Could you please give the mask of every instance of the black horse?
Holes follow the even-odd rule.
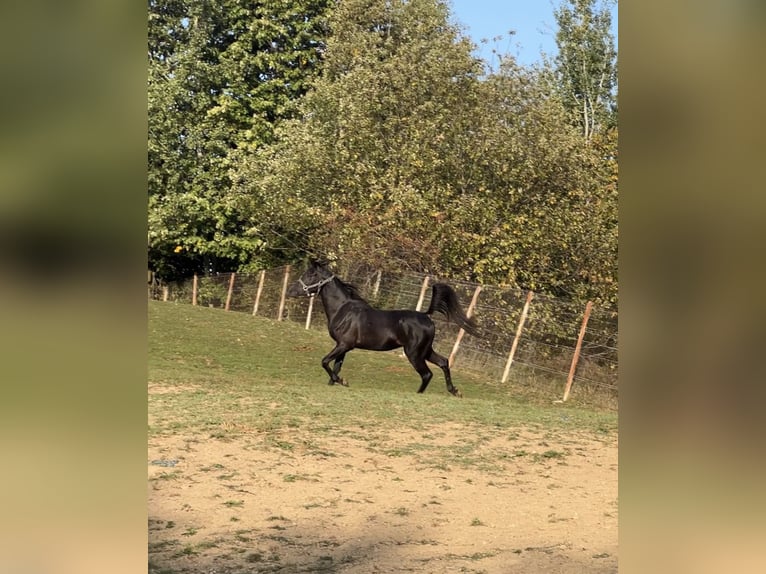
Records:
[[[429,315],[439,311],[470,334],[479,336],[475,322],[464,314],[454,291],[445,283],[435,283],[432,288],[432,296],[429,308],[425,313],[409,310],[379,310],[372,307],[359,294],[356,288],[338,278],[322,263],[312,262],[300,278],[289,287],[287,294],[292,297],[320,295],[327,318],[329,333],[336,343],[334,349],[322,359],[322,366],[331,378],[329,384],[348,385],[339,375],[346,353],[355,348],[377,351],[386,351],[402,347],[408,359],[420,376],[422,381],[417,393],[424,393],[433,375],[425,361],[433,362],[443,370],[448,390],[454,396],[462,397],[461,393],[452,383],[448,359],[433,351],[435,326]],[[334,367],[330,369],[330,363],[334,360]]]

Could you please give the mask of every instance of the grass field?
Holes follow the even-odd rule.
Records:
[[[568,428],[608,432],[616,430],[617,416],[613,411],[588,409],[569,404],[553,405],[550,396],[534,396],[528,388],[515,392],[513,378],[504,386],[454,368],[453,379],[466,398],[456,399],[447,393],[441,371],[433,365],[434,376],[425,394],[416,394],[420,378],[399,352],[379,353],[355,350],[347,356],[342,373],[350,382],[350,388],[330,387],[319,360],[334,346],[326,333],[306,330],[296,323],[280,322],[207,308],[151,302],[150,306],[150,379],[153,384],[194,386],[194,392],[169,395],[153,400],[154,422],[150,432],[176,431],[187,426],[199,431],[218,429],[227,422],[234,434],[238,426],[261,429],[296,426],[313,430],[364,424],[374,418],[376,426],[409,427],[417,429],[423,426],[457,420],[497,428],[508,428],[517,425],[564,429]]]
[[[149,301],[149,344],[150,572],[169,574],[177,572],[396,572],[433,562],[422,571],[501,572],[510,559],[521,561],[518,572],[543,568],[550,572],[611,571],[617,537],[599,540],[592,552],[566,538],[582,536],[585,505],[560,518],[552,509],[550,496],[570,481],[594,480],[571,473],[606,472],[603,499],[608,508],[594,510],[592,522],[616,521],[616,412],[555,403],[549,398],[514,386],[513,378],[504,386],[453,368],[453,380],[466,397],[460,400],[448,394],[439,368],[425,394],[416,394],[420,378],[399,353],[350,352],[342,370],[351,387],[329,386],[319,361],[333,346],[327,333],[303,330],[302,326],[208,308]],[[551,532],[532,536],[538,543],[506,548],[523,530],[508,530],[503,517],[514,510],[493,503],[493,488],[512,490],[540,493],[529,502],[528,513],[542,512]],[[455,543],[440,539],[463,532],[465,541],[477,531],[493,529],[498,541],[489,548],[472,542],[457,554]],[[351,547],[344,536],[360,522],[381,530],[374,538]],[[449,488],[431,491],[432,475],[449,477]],[[349,521],[344,532],[327,533],[328,525]],[[317,538],[304,528],[307,523],[322,525]],[[380,549],[397,550],[395,560],[390,552],[380,555]],[[573,503],[562,497],[559,509]],[[464,514],[460,524],[450,523]]]

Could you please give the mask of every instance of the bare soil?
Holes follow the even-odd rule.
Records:
[[[616,573],[618,544],[617,437],[530,429],[494,436],[477,436],[488,429],[455,425],[393,435],[364,429],[338,429],[326,435],[309,436],[298,428],[259,434],[246,429],[232,440],[193,436],[156,436],[149,439],[148,456],[149,572],[155,574],[185,573],[201,574],[329,572],[347,574],[415,572],[454,573]]]

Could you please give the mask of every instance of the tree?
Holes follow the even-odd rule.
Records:
[[[481,83],[480,105],[474,111],[472,149],[463,153],[466,160],[463,170],[467,188],[473,191],[454,204],[449,230],[444,229],[444,257],[455,270],[469,263],[474,279],[488,283],[510,285],[577,300],[591,299],[604,303],[616,303],[616,207],[616,140],[607,140],[599,134],[588,143],[568,120],[570,115],[556,91],[552,70],[546,67],[525,68],[506,56],[497,70]]]
[[[447,6],[436,0],[345,0],[332,15],[323,75],[300,102],[300,116],[279,125],[276,143],[261,148],[237,166],[235,180],[242,211],[251,213],[251,234],[264,239],[266,250],[287,262],[308,253],[381,268],[421,270],[444,276],[526,288],[559,296],[603,302],[616,302],[616,151],[606,134],[595,134],[586,142],[563,102],[552,68],[524,68],[506,57],[497,72],[483,77],[481,64],[471,56],[471,45],[449,24]]]
[[[207,272],[219,265],[230,269],[245,265],[257,257],[263,241],[245,233],[245,219],[231,195],[230,169],[238,154],[270,143],[277,123],[293,116],[296,102],[306,91],[319,71],[326,32],[324,15],[332,0],[149,0],[149,70],[148,79],[149,115],[148,176],[149,190],[149,264],[166,279],[187,275],[193,270]]]
[[[438,265],[440,229],[433,225],[434,218],[444,217],[451,198],[465,191],[454,187],[465,163],[459,154],[470,131],[480,65],[471,55],[471,44],[460,37],[456,28],[450,24],[447,3],[435,0],[348,0],[339,4],[332,16],[323,76],[302,102],[302,118],[281,125],[278,144],[263,149],[238,170],[244,196],[249,196],[254,232],[269,238],[278,250],[290,229],[290,240],[300,248],[341,258],[361,253],[371,263],[431,270]]]
[[[559,28],[555,37],[559,50],[556,60],[559,86],[565,106],[573,112],[586,140],[590,139],[593,134],[614,125],[616,121],[616,99],[617,73],[616,52],[613,38],[610,31],[611,15],[605,7],[598,7],[597,0],[568,0],[553,12]]]

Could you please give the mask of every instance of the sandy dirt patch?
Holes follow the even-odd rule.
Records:
[[[368,431],[338,429],[327,436],[307,436],[298,431],[262,434],[247,432],[232,440],[188,436],[152,437],[148,450],[149,572],[153,574],[187,573],[228,574],[248,572],[330,572],[348,574],[408,572],[461,573],[609,573],[617,571],[617,438],[526,429],[493,437],[475,436],[478,430],[458,425],[396,436],[379,435]]]

